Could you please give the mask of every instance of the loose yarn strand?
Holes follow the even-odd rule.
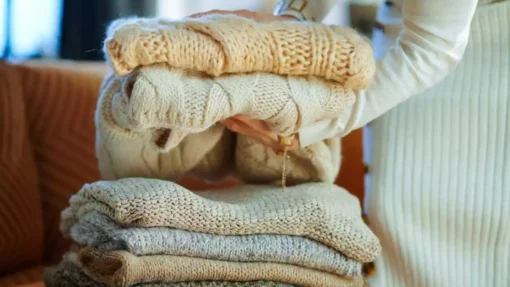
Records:
[[[288,151],[290,146],[291,146],[294,139],[295,135],[290,135],[292,136],[283,136],[279,137],[279,141],[283,148],[283,159],[282,174],[281,181],[282,191],[285,192],[286,190],[286,186],[287,168],[287,164],[286,164],[288,157]]]

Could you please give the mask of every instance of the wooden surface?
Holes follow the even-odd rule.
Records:
[[[340,173],[336,181],[336,183],[358,197],[363,206],[364,189],[365,191],[364,183],[365,169],[363,159],[363,129],[359,129],[352,132],[342,140],[342,152],[343,158]]]

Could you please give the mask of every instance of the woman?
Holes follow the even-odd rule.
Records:
[[[470,0],[402,0],[383,4],[378,14],[379,28],[374,32],[373,43],[379,63],[374,83],[368,90],[360,92],[357,103],[351,112],[334,120],[321,122],[301,130],[294,144],[294,148],[302,147],[323,139],[343,135],[372,121],[373,137],[373,152],[371,192],[368,201],[368,213],[372,227],[382,241],[383,255],[376,264],[377,272],[370,286],[510,286],[510,164],[510,1]],[[330,0],[318,1],[280,1],[275,14],[302,20],[322,19],[335,2]],[[237,132],[252,136],[275,148],[279,145],[277,136],[270,133],[262,122],[240,116],[225,121],[226,126]],[[276,17],[245,11],[238,11],[233,13],[263,21]]]

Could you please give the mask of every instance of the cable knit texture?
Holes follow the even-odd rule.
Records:
[[[361,275],[361,263],[346,257],[340,253],[315,241],[298,236],[270,235],[265,234],[238,236],[225,236],[194,232],[164,227],[142,228],[123,228],[105,215],[98,212],[90,212],[70,228],[70,236],[74,242],[82,246],[86,246],[108,251],[124,250],[136,255],[171,255],[239,262],[270,262],[291,264],[333,273],[343,276],[353,277]]]
[[[238,235],[271,234],[302,236],[322,243],[340,252],[353,259],[363,262],[371,262],[380,254],[379,241],[361,219],[361,211],[358,199],[341,188],[332,184],[322,183],[311,183],[290,187],[283,193],[279,187],[262,185],[246,185],[224,190],[216,190],[194,193],[172,182],[153,179],[129,178],[110,182],[103,181],[86,185],[70,199],[70,207],[62,212],[61,231],[68,236],[71,227],[81,218],[91,211],[100,211],[125,227],[171,227],[184,230],[222,235]]]
[[[362,89],[367,87],[375,71],[375,63],[369,41],[353,30],[348,28],[292,21],[258,23],[250,19],[229,15],[212,15],[200,18],[186,18],[181,21],[172,21],[161,19],[130,18],[116,20],[108,27],[104,48],[108,61],[118,75],[125,76],[132,72],[135,68],[156,63],[168,63],[171,67],[203,72],[216,77],[224,74],[239,73],[262,72],[284,75],[309,76],[313,75],[341,83],[347,88]]]
[[[89,277],[77,261],[77,257],[76,253],[71,252],[66,254],[64,260],[57,266],[48,269],[44,277],[44,282],[46,287],[107,287],[108,285],[104,283],[96,281]],[[133,284],[133,285],[142,287],[228,287],[292,287],[293,285],[283,283],[267,281],[249,281],[245,282],[223,281],[208,281],[170,282],[164,283],[149,283]]]
[[[138,283],[153,282],[174,282],[207,280],[244,281],[254,281],[263,280],[280,282],[304,286],[331,287],[361,287],[365,285],[363,277],[347,278],[328,273],[291,265],[274,263],[251,263],[222,261],[165,255],[143,256],[137,257],[125,251],[119,251],[105,252],[90,248],[86,248],[79,251],[78,258],[80,263],[91,277],[98,281],[107,283],[111,286],[117,286],[121,287],[128,286]]]
[[[275,75],[252,75],[221,77],[214,80],[215,84],[204,89],[203,84],[205,80],[180,73],[179,78],[165,66],[151,66],[140,70],[136,77],[121,78],[111,74],[104,81],[96,115],[97,136],[96,148],[102,177],[109,180],[129,177],[144,177],[175,180],[189,171],[208,178],[217,178],[233,170],[234,164],[238,175],[248,183],[265,183],[279,181],[282,173],[283,157],[277,155],[272,149],[243,136],[237,136],[237,144],[234,149],[234,136],[215,121],[236,114],[241,108],[228,113],[229,107],[236,106],[250,107],[249,115],[271,121],[293,131],[297,130],[300,122],[311,122],[319,117],[332,116],[351,104],[351,95],[341,93],[335,96],[331,89],[326,94],[327,88],[337,85],[298,79],[291,81]],[[289,152],[287,182],[293,184],[314,181],[334,182],[340,167],[340,139],[333,139],[318,142],[301,150]],[[182,123],[195,123],[196,133],[182,132]],[[277,93],[267,87],[282,81],[281,87],[287,92]],[[260,90],[242,82],[265,83]],[[172,116],[172,110],[177,110],[180,104],[183,111]],[[204,117],[212,118],[205,125]]]
[[[121,126],[137,131],[152,128],[166,128],[186,133],[204,131],[219,121],[237,114],[242,114],[261,120],[265,120],[272,129],[279,134],[286,135],[297,132],[301,127],[309,125],[317,121],[336,117],[352,106],[356,97],[353,90],[345,88],[340,84],[314,77],[295,77],[264,73],[240,74],[210,78],[201,73],[171,68],[163,64],[142,67],[135,73],[127,77],[120,77],[122,89],[114,98],[115,103],[113,107],[115,118]]]

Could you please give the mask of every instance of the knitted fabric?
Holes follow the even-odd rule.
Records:
[[[118,75],[123,76],[132,72],[135,68],[156,63],[168,63],[171,67],[203,72],[216,77],[224,74],[262,72],[285,75],[310,76],[314,75],[343,84],[346,88],[363,89],[367,87],[375,71],[375,62],[372,56],[372,49],[369,42],[352,29],[305,22],[290,21],[265,23],[258,23],[250,19],[229,15],[212,15],[201,18],[176,21],[136,18],[115,20],[108,29],[104,47],[107,60]]]
[[[118,77],[123,88],[104,91],[116,93],[112,112],[120,126],[138,131],[154,128],[166,128],[186,133],[194,133],[204,131],[219,121],[237,114],[243,114],[256,119],[265,120],[273,131],[283,135],[293,134],[303,127],[324,119],[336,118],[354,104],[355,96],[354,92],[337,83],[321,80],[316,77],[294,77],[263,73],[229,75],[212,78],[206,77],[200,73],[170,68],[163,64],[142,67],[134,74],[126,78]]]
[[[76,262],[76,258],[72,260],[68,258],[77,256],[71,252],[65,255],[65,259],[58,265],[47,269],[44,275],[44,282],[46,287],[104,287],[108,286],[107,284],[100,282],[94,280],[88,276],[80,265]],[[131,286],[150,287],[291,287],[296,285],[291,285],[282,283],[267,281],[228,282],[226,281],[192,281],[190,282],[158,283],[148,283],[134,284]]]
[[[103,81],[101,94],[96,112],[96,151],[101,172],[104,179],[114,179],[126,177],[147,177],[171,180],[176,180],[187,172],[194,171],[199,175],[212,178],[221,176],[231,171],[233,163],[234,137],[222,126],[217,124],[201,133],[191,134],[184,137],[174,131],[167,133],[158,129],[151,129],[136,132],[120,126],[115,119],[127,113],[114,113],[113,106],[120,106],[119,102],[124,99],[114,96],[122,90],[121,80],[110,75]]]
[[[193,82],[203,83],[183,75],[178,79],[165,66],[141,68],[137,76],[126,79],[110,75],[104,81],[96,115],[97,135],[97,152],[102,177],[109,180],[128,177],[145,177],[174,180],[188,172],[193,172],[209,178],[217,178],[232,170],[234,165],[234,153],[237,174],[246,182],[274,182],[281,178],[283,158],[270,149],[246,137],[237,136],[237,144],[234,149],[234,136],[214,121],[236,113],[227,113],[228,107],[237,106],[239,99],[250,99],[255,97],[249,93],[233,94],[243,82],[255,79],[259,76],[251,75],[225,77],[221,86],[217,85],[208,92],[202,91],[203,99],[208,101],[203,110],[193,106],[202,101],[197,99],[187,100],[194,97],[189,94],[172,93],[175,89],[171,83],[183,83],[182,79],[186,78]],[[261,99],[261,103],[253,102],[245,106],[251,106],[252,116],[264,114],[263,118],[286,127],[293,131],[299,127],[301,122],[311,122],[320,117],[332,116],[350,104],[344,96],[332,97],[326,93],[316,92],[326,85],[333,85],[321,81],[319,86],[304,79],[297,79],[292,83],[297,84],[292,93],[288,89],[288,98],[274,102],[280,93],[272,94],[271,89],[267,89],[255,98]],[[314,181],[333,182],[339,170],[340,164],[340,139],[320,141],[302,150],[290,152],[288,182],[292,184]],[[186,122],[195,123],[196,132],[205,128],[205,131],[191,134],[175,128]],[[170,111],[185,101],[183,113],[169,117]],[[268,118],[265,109],[276,111],[279,115]],[[211,118],[206,126],[201,119],[207,116]],[[324,99],[315,101],[311,95],[317,95],[316,99],[321,99],[321,95],[326,95]],[[284,79],[277,76],[270,76],[277,82]],[[229,94],[221,92],[223,88],[233,91]],[[181,86],[191,90],[192,83]],[[299,100],[292,100],[290,94],[296,95]],[[321,107],[314,110],[306,107]],[[222,99],[213,95],[224,95]],[[299,108],[293,103],[301,103]],[[214,116],[222,112],[224,116]],[[135,115],[144,115],[142,119]]]
[[[80,250],[78,257],[80,263],[91,277],[98,281],[107,283],[112,286],[129,286],[136,283],[155,282],[173,282],[209,280],[214,281],[218,280],[227,281],[251,281],[266,280],[305,286],[340,287],[345,286],[364,286],[364,277],[346,278],[333,274],[287,264],[269,263],[248,263],[223,261],[166,255],[143,256],[137,257],[125,251],[117,251],[105,252],[90,248],[85,248]]]
[[[71,227],[70,236],[73,241],[82,246],[86,246],[108,251],[124,250],[136,255],[171,255],[193,257],[226,261],[251,262],[270,262],[291,264],[333,273],[343,276],[352,277],[361,275],[361,263],[348,258],[334,250],[312,240],[296,236],[270,235],[220,236],[163,227],[143,228],[123,228],[105,215],[97,212],[91,212],[83,217],[78,223]]]
[[[322,182],[333,183],[337,177],[341,164],[341,138],[334,138],[317,142],[304,148],[289,152],[286,161],[287,167],[286,172],[287,184],[292,185],[309,182]],[[280,182],[282,173],[284,157],[276,154],[274,150],[264,145],[249,137],[243,136],[237,136],[237,142],[235,152],[235,160],[236,172],[244,182],[253,184],[262,183]]]
[[[61,225],[62,234],[69,234],[69,229],[81,218],[91,211],[100,211],[125,227],[171,227],[184,230],[222,235],[238,235],[271,234],[302,236],[324,244],[355,260],[363,262],[370,262],[376,259],[380,251],[379,241],[362,220],[360,204],[357,198],[336,185],[324,183],[310,183],[289,187],[285,193],[275,186],[257,185],[253,186],[245,185],[228,189],[194,193],[174,183],[155,179],[128,178],[110,182],[102,181],[85,185],[70,201],[70,207],[63,211]]]

